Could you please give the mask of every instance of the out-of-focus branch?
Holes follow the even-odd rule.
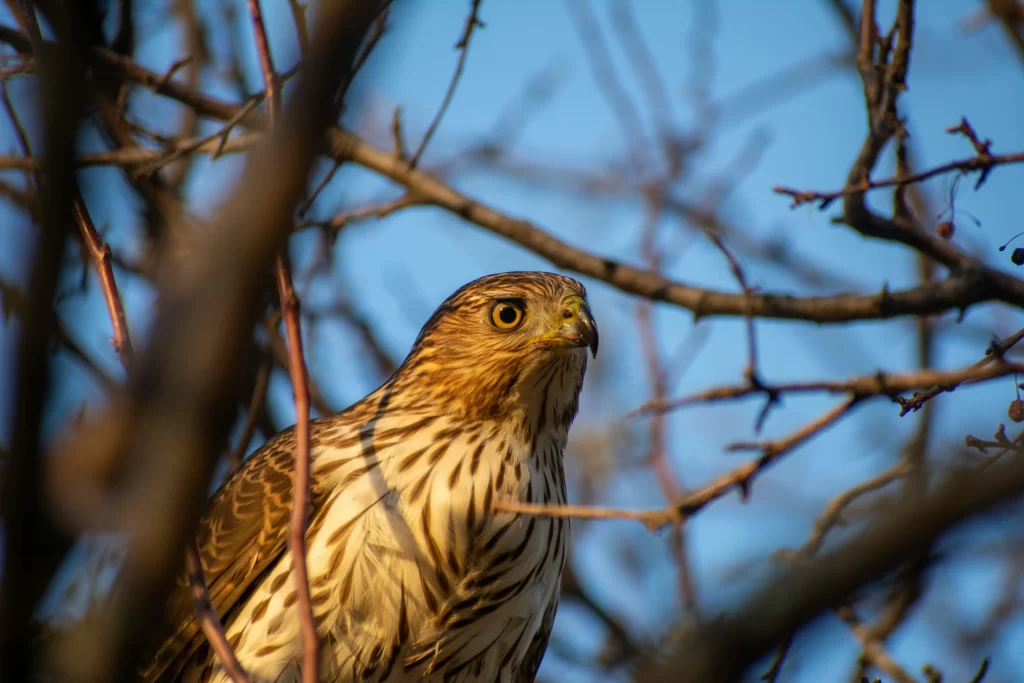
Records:
[[[99,238],[84,201],[80,195],[74,199],[73,209],[83,237],[99,275],[109,315],[114,332],[113,343],[126,372],[130,372],[133,355],[133,350],[122,300],[114,276],[109,246]],[[194,541],[188,541],[185,550],[185,563],[196,612],[196,616],[205,635],[234,683],[248,683],[248,678],[238,662],[212,606],[200,559]]]
[[[229,471],[233,470],[241,463],[253,434],[261,411],[265,404],[271,373],[271,361],[264,356],[259,362],[253,389],[247,409],[243,427],[235,446],[227,458],[227,464]]]
[[[419,146],[409,160],[409,168],[416,168],[428,144],[437,128],[453,97],[455,89],[463,71],[468,52],[470,40],[475,28],[484,26],[483,22],[479,20],[478,16],[481,0],[470,0],[471,8],[464,25],[463,31],[455,47],[460,53],[454,72],[441,105],[426,132]]]
[[[766,584],[731,615],[699,627],[681,627],[666,644],[666,656],[648,666],[637,679],[643,683],[719,681],[725,683],[736,681],[759,658],[818,615],[848,598],[852,592],[926,550],[952,528],[1001,504],[1020,497],[1024,488],[1024,459],[1016,458],[986,467],[948,471],[931,492],[921,498],[900,494],[887,504],[885,513],[870,523],[848,543],[830,553],[794,566]]]
[[[375,15],[375,4],[355,0],[324,5],[308,66],[278,127],[250,157],[233,198],[224,204],[214,229],[192,235],[191,256],[161,279],[161,308],[154,323],[150,346],[139,364],[130,401],[118,402],[116,414],[96,425],[99,432],[117,429],[119,450],[133,452],[123,489],[110,496],[109,526],[129,532],[133,541],[118,580],[118,589],[109,606],[90,617],[57,644],[50,664],[67,680],[95,682],[127,678],[135,668],[158,612],[180,566],[182,549],[194,532],[217,455],[222,451],[234,414],[236,378],[257,317],[269,269],[289,233],[291,216],[306,187],[309,170],[330,120],[337,87],[351,68],[356,50]],[[221,255],[230,252],[235,257],[225,262]]]
[[[273,315],[265,322],[264,327],[268,335],[268,344],[275,362],[278,366],[290,372],[290,351],[287,343],[277,327],[277,316]],[[307,377],[307,384],[313,407],[322,415],[328,415],[336,412],[334,407],[328,404],[317,384]]]
[[[815,521],[811,536],[798,552],[783,551],[778,555],[785,559],[794,560],[803,559],[814,555],[820,550],[828,533],[842,521],[842,515],[848,506],[863,496],[878,490],[897,480],[908,476],[913,470],[912,464],[902,459],[893,467],[837,495],[829,502],[821,516]]]
[[[999,21],[1004,30],[1010,43],[1014,47],[1023,63],[1024,61],[1024,9],[1018,0],[988,0],[987,5],[988,12]]]
[[[198,153],[209,154],[215,159],[221,155],[248,151],[264,137],[261,133],[248,133],[226,139],[219,134],[196,140],[188,139],[168,140],[164,149],[153,149],[140,146],[122,147],[104,152],[85,153],[73,157],[73,162],[76,167],[112,166],[149,166],[154,170],[165,164],[173,161],[185,153]],[[0,170],[12,169],[36,171],[42,168],[44,160],[38,157],[25,157],[0,155]]]
[[[44,46],[33,2],[20,0],[16,6],[39,66],[41,111],[35,114],[41,122],[42,146],[45,162],[39,177],[38,220],[40,227],[33,248],[25,291],[27,300],[19,336],[10,389],[15,397],[10,422],[9,456],[5,458],[0,485],[0,514],[4,521],[4,563],[0,595],[0,669],[9,680],[32,680],[39,647],[29,624],[53,576],[70,547],[71,538],[55,523],[45,495],[44,472],[46,463],[42,450],[42,419],[50,388],[49,351],[56,320],[54,301],[67,232],[72,221],[71,202],[78,191],[71,157],[80,122],[84,97],[87,14],[97,12],[96,3],[84,1],[69,7],[55,8],[47,18],[57,41]]]
[[[895,661],[885,648],[883,643],[872,634],[872,629],[861,622],[857,616],[851,604],[845,604],[836,609],[838,615],[850,629],[862,647],[865,657],[875,668],[889,676],[898,683],[917,683],[917,680]]]
[[[627,145],[633,171],[639,173],[648,170],[647,148],[640,116],[636,107],[618,76],[608,48],[602,36],[599,25],[588,0],[565,0],[573,24],[583,45],[594,82],[616,119]]]

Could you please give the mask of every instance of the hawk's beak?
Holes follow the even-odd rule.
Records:
[[[565,309],[563,316],[563,324],[556,336],[574,345],[581,347],[586,346],[590,348],[592,356],[596,358],[599,341],[598,329],[588,306],[581,302],[574,302]]]

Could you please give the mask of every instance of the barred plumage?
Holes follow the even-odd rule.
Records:
[[[532,682],[546,646],[556,611],[569,521],[492,511],[495,500],[560,503],[566,500],[562,455],[586,370],[586,345],[596,354],[597,334],[582,285],[570,278],[548,273],[507,273],[480,278],[452,294],[428,320],[403,365],[382,387],[342,413],[312,422],[313,501],[307,547],[312,598],[322,644],[322,680],[342,683],[419,681]],[[298,681],[301,650],[295,593],[286,541],[295,432],[290,428],[276,436],[244,462],[212,499],[197,540],[214,607],[242,664],[254,681]],[[148,681],[226,681],[195,622],[186,582],[183,578],[168,607],[169,635],[142,676]]]

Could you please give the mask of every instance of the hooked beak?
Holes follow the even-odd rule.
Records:
[[[564,323],[558,332],[557,336],[574,346],[581,347],[589,347],[594,358],[596,358],[599,341],[598,329],[588,306],[583,302],[575,303],[567,308],[564,316],[563,314]]]

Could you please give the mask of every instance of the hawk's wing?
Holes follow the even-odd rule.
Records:
[[[552,630],[558,605],[558,597],[556,596],[546,609],[540,628],[535,635],[518,670],[518,674],[514,678],[514,683],[534,683],[542,659],[546,651]]]
[[[259,584],[259,580],[286,549],[291,502],[295,431],[293,426],[279,433],[245,460],[214,495],[205,514],[201,518],[196,539],[214,611],[227,626],[234,609],[242,604],[246,595]],[[177,581],[164,615],[165,640],[160,643],[141,674],[141,679],[150,683],[173,681],[197,649],[206,642],[197,622],[187,578],[183,576]],[[314,486],[312,501],[314,513],[323,500],[323,493]],[[343,415],[329,418],[333,430]],[[314,435],[321,421],[317,419],[311,427]]]

